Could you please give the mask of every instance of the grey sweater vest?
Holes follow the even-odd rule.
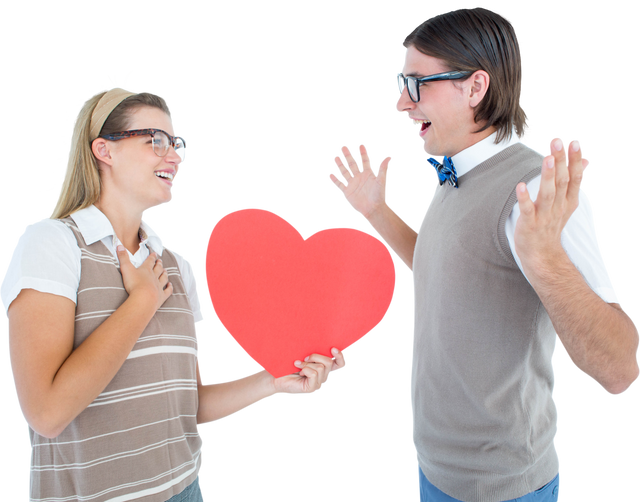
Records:
[[[180,492],[196,479],[200,465],[201,442],[196,425],[198,403],[196,369],[197,344],[192,310],[173,254],[165,249],[161,258],[173,287],[173,293],[156,313],[139,338],[124,364],[100,395],[70,423],[58,437],[51,439],[42,436],[30,429],[32,448],[31,475],[31,501],[36,502],[52,501],[115,502],[134,500],[142,502],[163,502]],[[127,299],[128,295],[124,288],[118,262],[101,241],[87,245],[72,218],[61,219],[75,234],[81,253],[81,274],[77,298],[74,340],[74,350]]]
[[[553,441],[556,429],[556,410],[552,400],[553,374],[551,360],[555,342],[555,334],[548,315],[539,298],[518,267],[511,253],[505,233],[505,223],[516,201],[515,188],[520,181],[527,182],[540,173],[542,156],[518,143],[499,153],[460,178],[460,189],[445,184],[437,189],[418,235],[413,264],[415,287],[415,330],[412,387],[414,418],[414,437],[420,466],[427,479],[445,493],[466,502],[496,502],[523,496],[548,483],[558,473],[558,463]]]

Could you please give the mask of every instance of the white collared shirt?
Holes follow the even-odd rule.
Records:
[[[580,190],[579,199],[579,205],[568,221],[561,235],[562,245],[571,261],[581,273],[593,291],[601,297],[606,303],[617,303],[617,299],[609,278],[600,253],[596,237],[591,208],[585,195]],[[514,132],[509,140],[504,140],[498,144],[494,143],[497,132],[452,157],[452,160],[459,178],[483,162],[505,149],[521,141]],[[505,225],[505,232],[513,255],[521,271],[522,267],[521,261],[516,252],[514,239],[516,223],[521,213],[517,201]],[[537,176],[526,185],[532,200],[536,200],[540,185],[541,176]]]
[[[63,223],[57,220],[45,219],[27,228],[17,245],[1,288],[1,295],[6,311],[22,289],[34,289],[38,291],[66,297],[76,303],[81,271],[81,253],[73,232]],[[76,212],[72,215],[87,245],[102,241],[115,258],[118,259],[116,249],[120,243],[107,217],[94,205]],[[150,227],[142,222],[140,228],[141,243],[138,250],[133,255],[127,250],[130,260],[135,267],[139,267],[151,253],[150,249],[160,255],[163,251],[162,241]],[[196,322],[202,319],[193,273],[188,262],[174,252],[174,253]]]

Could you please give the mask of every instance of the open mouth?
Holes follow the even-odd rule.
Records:
[[[421,132],[424,132],[430,125],[431,127],[431,122],[427,120],[415,120],[414,118],[413,122],[417,125],[417,124],[421,124]]]
[[[423,121],[418,127],[418,137],[420,137],[424,136],[431,125],[431,122],[427,121]]]
[[[173,176],[172,174],[165,171],[156,171],[154,174],[163,181],[167,182],[171,185],[173,185]]]
[[[156,178],[157,178],[164,183],[165,183],[170,186],[175,186],[172,175],[171,177],[160,176],[156,174]]]

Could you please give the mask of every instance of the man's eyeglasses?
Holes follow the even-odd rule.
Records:
[[[185,156],[186,142],[180,137],[171,136],[165,131],[158,129],[141,129],[139,130],[132,130],[100,135],[101,138],[115,141],[127,138],[146,135],[150,135],[152,139],[152,148],[155,154],[160,157],[166,156],[172,146],[183,162]]]
[[[419,89],[421,84],[432,81],[455,80],[463,78],[473,73],[470,71],[451,71],[418,78],[416,77],[405,77],[401,72],[397,77],[400,93],[404,91],[405,86],[407,87],[410,99],[416,103],[420,101],[420,96]]]

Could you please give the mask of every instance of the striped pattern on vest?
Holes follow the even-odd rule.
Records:
[[[104,390],[57,438],[49,439],[30,430],[32,447],[31,476],[31,502],[58,502],[75,501],[92,502],[137,500],[148,502],[163,502],[180,492],[196,479],[199,470],[201,441],[197,431],[196,414],[198,406],[196,370],[197,344],[192,310],[173,254],[165,249],[161,258],[173,287],[173,293],[156,313],[136,343],[124,364]],[[87,246],[72,217],[62,220],[75,234],[81,253],[81,276],[77,296],[74,350],[129,297],[124,288],[118,262],[101,241]]]

